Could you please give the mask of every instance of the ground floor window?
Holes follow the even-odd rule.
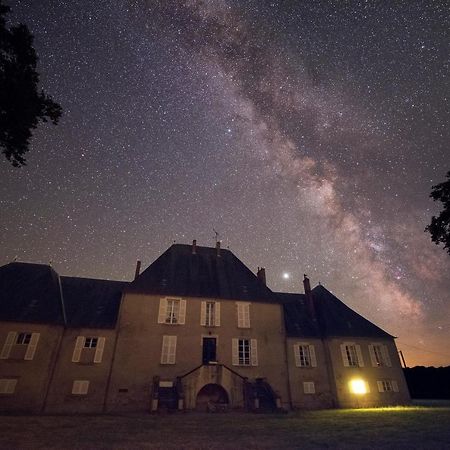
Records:
[[[303,390],[305,394],[315,394],[315,383],[312,381],[305,381],[307,382],[303,382]]]
[[[378,380],[377,383],[379,392],[397,392],[399,391],[398,386],[398,384],[396,380]]]
[[[15,378],[8,378],[4,379],[0,379],[0,394],[13,394],[15,391],[17,383],[17,379]]]
[[[91,383],[87,380],[74,380],[72,388],[72,394],[77,395],[85,395],[88,393],[89,387],[89,383]]]

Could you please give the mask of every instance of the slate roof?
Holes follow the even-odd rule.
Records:
[[[165,295],[228,299],[271,302],[277,301],[272,291],[263,284],[254,273],[249,270],[230,250],[220,249],[220,256],[218,256],[215,248],[196,246],[196,254],[192,254],[192,245],[174,244],[154,262],[133,282],[129,286],[128,291]]]
[[[104,328],[114,328],[117,318],[123,289],[130,283],[126,282],[93,279],[61,276],[61,281],[68,324],[69,327]]]
[[[58,275],[50,266],[46,265],[14,262],[0,267],[0,320],[64,325],[64,319]]]

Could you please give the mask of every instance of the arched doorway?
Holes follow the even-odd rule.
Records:
[[[207,384],[201,388],[197,395],[196,402],[196,409],[202,411],[206,411],[215,410],[216,407],[222,408],[229,403],[228,395],[225,389],[221,386],[217,384]]]

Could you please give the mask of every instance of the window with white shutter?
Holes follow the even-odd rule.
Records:
[[[257,339],[235,338],[232,341],[232,364],[242,366],[258,366],[258,354]]]
[[[388,346],[378,343],[373,343],[369,345],[369,351],[371,362],[373,367],[391,367],[391,362],[389,354]]]
[[[201,301],[201,325],[211,327],[220,326],[220,303],[213,301]]]
[[[399,392],[397,380],[379,380],[377,381],[378,391],[381,392]]]
[[[312,381],[306,381],[308,382],[303,382],[303,390],[305,394],[315,394],[315,383]]]
[[[84,346],[85,341],[85,337],[83,336],[78,336],[75,343],[75,347],[72,356],[72,362],[79,362],[81,357],[81,353]]]
[[[175,364],[176,360],[176,354],[177,336],[172,336],[164,335],[163,338],[161,356],[161,364]]]
[[[10,332],[9,332],[7,336],[0,355],[0,359],[8,359],[10,355],[12,348],[16,341],[17,336],[17,332],[12,331]]]
[[[236,302],[237,308],[238,328],[250,328],[250,303],[244,302]]]
[[[40,337],[40,333],[32,333],[31,336],[24,358],[26,360],[33,360],[37,347],[38,342]]]
[[[8,378],[4,379],[0,379],[0,394],[13,394],[15,391],[17,383],[18,380],[14,378]]]
[[[364,362],[362,354],[360,345],[350,342],[346,342],[340,345],[343,362],[344,367],[364,367]]]
[[[160,301],[158,317],[158,323],[171,324],[185,324],[186,308],[186,300],[178,298],[165,297],[167,298],[161,298]]]
[[[307,343],[302,342],[294,344],[294,351],[295,365],[298,367],[317,367],[317,363],[314,345]]]
[[[74,380],[73,383],[72,390],[72,394],[77,395],[85,395],[88,393],[89,387],[89,381],[87,380]]]
[[[92,337],[78,336],[76,339],[74,349],[72,356],[72,362],[76,363],[81,361],[85,363],[93,362],[97,364],[101,363],[105,346],[106,338],[104,337]]]
[[[40,333],[18,332],[13,331],[8,333],[0,355],[0,359],[8,359],[14,346],[18,346],[22,348],[22,349],[26,348],[24,356],[24,360],[33,360],[37,347],[38,342],[40,337]]]
[[[97,340],[96,348],[93,362],[97,364],[102,362],[103,353],[105,345],[106,339],[105,337],[98,337]]]

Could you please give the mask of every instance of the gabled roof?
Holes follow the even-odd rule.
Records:
[[[322,334],[328,337],[347,337],[376,337],[393,338],[393,336],[383,330],[351,309],[324,287],[320,285],[312,289],[314,300],[315,310],[316,310]]]
[[[272,291],[268,288],[229,250],[221,249],[219,257],[215,248],[196,246],[196,254],[192,254],[192,245],[174,244],[154,262],[133,282],[129,286],[128,291],[151,294],[244,300],[272,302],[277,301]]]
[[[98,328],[114,328],[117,319],[119,307],[123,290],[129,283],[125,282],[94,279],[71,277],[61,276],[61,282],[66,310],[68,326],[73,327]]]
[[[13,262],[1,267],[0,268],[0,319],[8,321],[44,323],[62,325],[64,324],[64,318],[58,274],[48,265]]]

